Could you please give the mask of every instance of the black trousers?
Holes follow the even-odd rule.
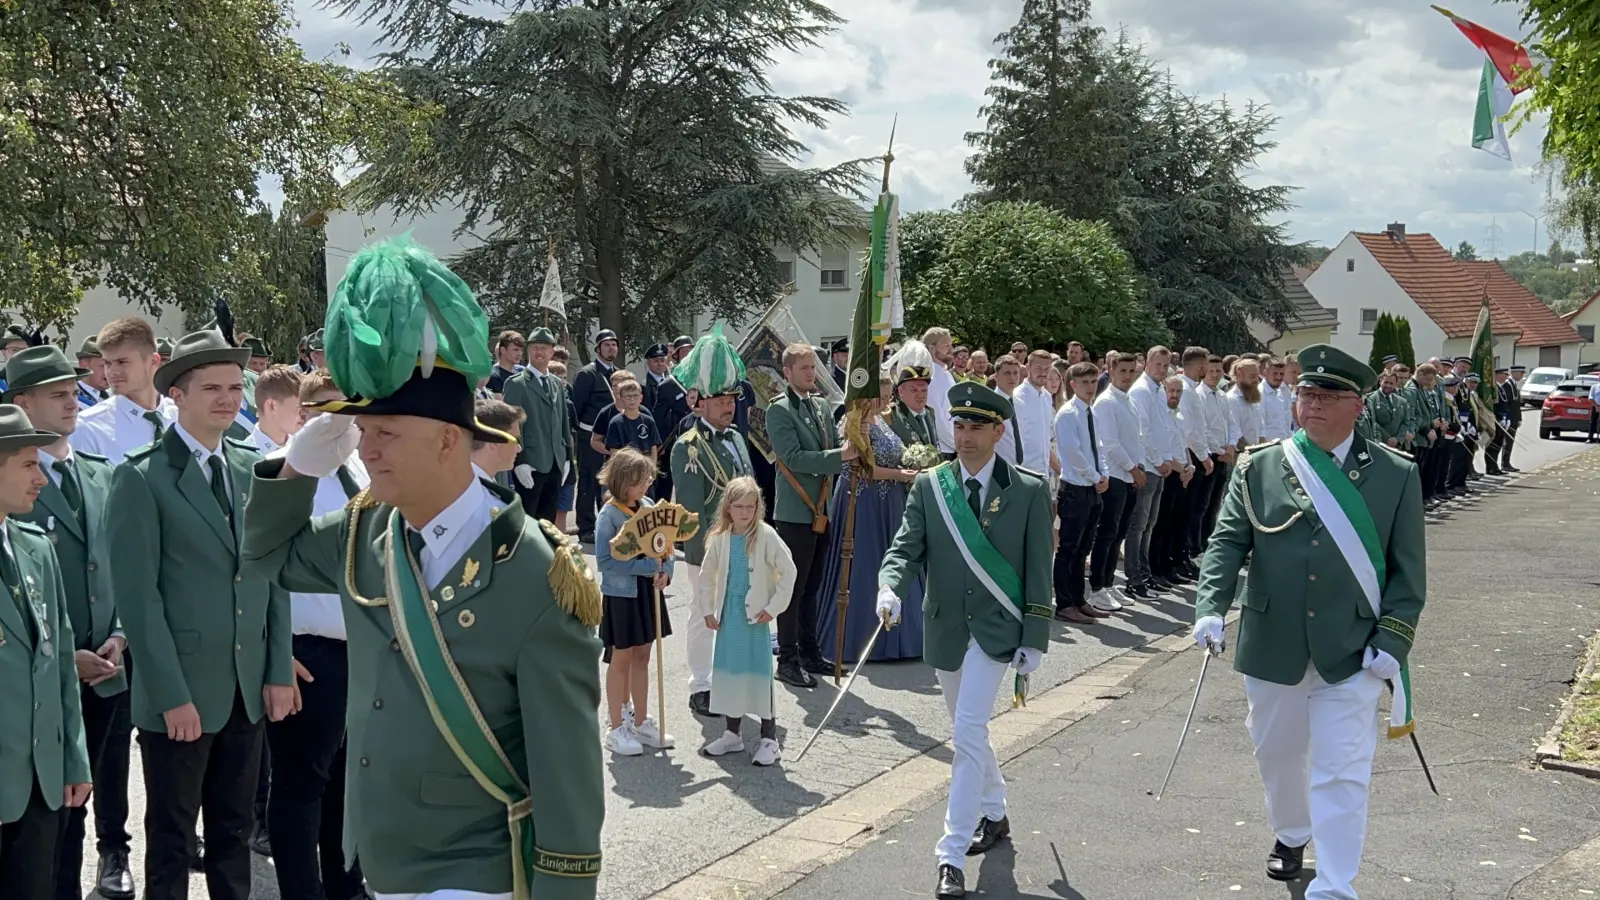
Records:
[[[205,840],[204,867],[209,900],[248,900],[251,882],[251,855],[248,845],[262,746],[263,723],[249,721],[241,698],[236,694],[233,711],[221,730],[188,743],[171,740],[162,732],[140,730],[139,737],[147,795],[146,825],[145,900],[187,900],[191,838],[195,835],[197,817],[203,820]]]
[[[1094,530],[1094,540],[1089,561],[1089,583],[1091,591],[1113,587],[1117,561],[1117,550],[1126,537],[1134,508],[1135,489],[1132,483],[1110,477],[1107,491],[1100,496],[1101,508]]]
[[[1448,462],[1448,472],[1445,483],[1445,487],[1456,489],[1465,487],[1468,473],[1472,466],[1472,454],[1465,441],[1447,441],[1445,445]]]
[[[1597,428],[1600,428],[1600,407],[1592,407],[1591,412],[1588,431],[1587,440],[1591,442],[1596,441],[1597,432]]]
[[[828,547],[828,533],[816,534],[809,523],[776,522],[773,526],[789,550],[796,567],[796,587],[790,605],[777,619],[780,661],[815,659],[821,656],[817,632],[818,604],[817,598]]]
[[[1515,443],[1515,439],[1520,429],[1520,423],[1514,421],[1507,435],[1506,434],[1502,443],[1500,458],[1500,465],[1502,469],[1512,466],[1512,455]]]
[[[348,900],[360,891],[362,880],[358,866],[346,871],[341,844],[345,774],[344,759],[348,662],[346,641],[308,635],[293,637],[293,657],[307,668],[314,680],[301,683],[302,710],[280,722],[268,722],[265,734],[270,751],[273,783],[266,820],[273,851],[273,859],[281,900]]]
[[[94,782],[98,853],[128,852],[128,835],[122,829],[119,844],[117,834],[107,835],[107,829],[124,827],[102,822],[100,797],[102,790],[119,795],[108,798],[106,805],[121,812],[123,823],[127,814],[127,763],[131,731],[130,712],[130,692],[125,691],[109,697],[101,697],[90,687],[82,685],[80,696],[91,775]],[[63,809],[57,862],[57,900],[82,900],[80,886],[87,808]],[[113,764],[117,749],[112,744],[120,739],[123,767],[119,783]]]
[[[558,500],[563,478],[559,465],[552,471],[547,473],[533,472],[533,488],[525,488],[513,478],[513,483],[522,502],[525,513],[538,519],[554,523],[558,510]]]
[[[50,810],[35,777],[29,801],[20,820],[0,824],[0,898],[7,900],[55,900],[54,896],[57,868],[54,864],[63,828],[65,807]],[[75,878],[71,885],[74,895],[78,892],[78,883]],[[53,799],[59,806],[64,798],[58,796]]]
[[[597,517],[597,508],[601,499],[601,491],[598,476],[606,458],[590,446],[590,431],[577,430],[573,434],[577,449],[578,475],[575,504],[576,520],[579,536],[593,537]]]
[[[1215,476],[1221,472],[1220,463],[1209,456],[1213,463],[1213,473],[1206,473],[1204,466],[1205,460],[1196,458],[1191,451],[1190,458],[1195,472],[1186,490],[1187,494],[1186,522],[1182,553],[1182,559],[1198,556],[1203,550],[1206,520]]]
[[[1057,608],[1085,606],[1085,566],[1094,542],[1102,506],[1101,495],[1091,486],[1087,487],[1061,482],[1057,497],[1057,513],[1060,521],[1058,542],[1053,565],[1053,581]]]
[[[1149,554],[1152,573],[1159,576],[1171,573],[1183,557],[1184,545],[1187,528],[1189,496],[1179,473],[1175,472],[1165,477]]]
[[[1210,485],[1209,497],[1202,528],[1201,550],[1205,547],[1214,528],[1229,483],[1232,466],[1214,457],[1215,467],[1209,481]]]
[[[757,483],[763,498],[767,515],[766,520],[769,524],[773,524],[773,515],[775,508],[775,492],[777,473],[776,466],[759,451],[752,448],[750,455],[752,474]]]

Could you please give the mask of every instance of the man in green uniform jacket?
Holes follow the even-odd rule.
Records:
[[[57,441],[38,450],[38,460],[47,478],[30,513],[17,517],[42,529],[55,548],[73,636],[75,668],[81,684],[81,706],[91,774],[99,785],[114,734],[126,735],[130,729],[128,683],[124,654],[126,644],[110,590],[104,526],[113,468],[105,458],[73,450],[67,440],[77,425],[79,381],[88,371],[74,366],[62,350],[48,344],[26,348],[8,360],[9,383],[3,400],[20,405],[39,429],[63,436]],[[115,836],[102,833],[96,886],[106,898],[130,897],[134,889],[125,845],[116,846]],[[58,881],[63,890],[79,891],[86,808],[68,811],[58,855]],[[106,792],[95,790],[97,825],[105,816],[99,807]]]
[[[132,721],[138,729],[147,794],[146,900],[183,900],[187,897],[191,839],[202,812],[207,825],[204,866],[212,900],[248,900],[250,885],[250,853],[248,845],[266,716],[278,721],[294,710],[290,602],[286,592],[239,570],[244,507],[253,464],[262,458],[253,445],[223,437],[238,413],[248,349],[229,347],[218,331],[201,331],[183,336],[155,374],[154,387],[174,400],[179,416],[157,441],[128,455],[112,476],[107,533],[112,588],[139,672],[132,685]]]
[[[937,449],[937,434],[932,411],[927,405],[928,391],[932,376],[931,369],[917,366],[903,366],[896,376],[896,399],[891,409],[884,414],[884,420],[906,448],[916,445],[925,445]]]
[[[293,437],[284,457],[258,465],[249,503],[243,554],[248,571],[295,591],[341,594],[348,637],[349,671],[345,848],[376,893],[412,896],[459,890],[518,900],[592,900],[596,892],[605,804],[601,749],[594,735],[599,698],[599,592],[574,542],[526,513],[512,491],[473,476],[472,440],[501,444],[515,439],[474,419],[473,386],[491,370],[486,319],[462,281],[419,247],[397,240],[358,253],[328,308],[328,370],[347,399],[312,405],[322,412]],[[340,512],[311,519],[318,478],[333,474],[358,446],[371,485]],[[403,324],[438,311],[466,341],[438,343],[438,360],[422,355],[420,335]],[[389,308],[394,329],[359,347],[349,337],[352,321],[377,303]],[[411,291],[359,274],[376,270],[415,280]],[[397,361],[415,361],[409,377],[393,384]]]
[[[0,404],[0,516],[0,536],[0,581],[7,596],[0,600],[0,732],[0,896],[8,900],[54,900],[55,864],[63,807],[81,807],[91,791],[91,777],[80,709],[79,680],[69,653],[76,644],[54,549],[42,529],[14,518],[29,513],[47,479],[40,466],[37,448],[56,443],[61,436],[36,430],[21,407]]]
[[[1327,344],[1302,350],[1296,414],[1302,430],[1293,437],[1253,447],[1239,462],[1205,556],[1197,589],[1195,638],[1203,647],[1222,648],[1224,619],[1238,591],[1241,568],[1249,561],[1249,579],[1243,586],[1235,669],[1243,674],[1250,711],[1248,724],[1266,791],[1268,823],[1277,838],[1266,867],[1270,878],[1293,881],[1300,873],[1305,846],[1313,837],[1317,843],[1317,876],[1307,896],[1352,898],[1365,835],[1368,785],[1377,738],[1373,723],[1385,682],[1395,685],[1395,735],[1409,733],[1408,679],[1404,670],[1426,594],[1424,519],[1418,468],[1406,456],[1354,434],[1353,427],[1375,376],[1367,366]]]
[[[878,610],[891,621],[898,620],[900,600],[924,572],[924,659],[934,668],[954,720],[952,775],[944,835],[937,846],[938,876],[936,895],[941,900],[964,897],[965,856],[985,852],[1009,834],[1003,778],[987,732],[995,697],[1008,667],[1015,666],[1019,681],[1038,667],[1047,649],[1052,619],[1053,511],[1046,481],[1006,462],[994,453],[1013,411],[1009,398],[976,382],[961,381],[948,390],[957,459],[917,475],[907,501],[903,522],[880,566]]]
[[[1440,500],[1448,467],[1444,446],[1448,404],[1448,399],[1439,381],[1439,372],[1430,362],[1418,366],[1414,376],[1404,389],[1412,414],[1409,430],[1415,435],[1412,444],[1415,459],[1418,465],[1424,504],[1431,506]]]
[[[548,368],[557,342],[549,329],[535,328],[527,342],[529,365],[506,380],[502,394],[503,401],[524,410],[525,414],[520,436],[520,447],[513,473],[525,512],[542,520],[555,522],[560,488],[564,481],[572,451],[572,430],[569,423],[567,387],[563,381],[549,373]]]
[[[1362,436],[1370,441],[1399,449],[1410,422],[1410,406],[1398,392],[1394,375],[1384,374],[1379,377],[1379,388],[1366,396],[1361,420],[1366,426]]]

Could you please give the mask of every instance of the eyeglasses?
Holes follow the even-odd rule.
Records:
[[[1345,400],[1355,398],[1359,395],[1347,392],[1323,391],[1302,387],[1298,393],[1298,400],[1310,407],[1331,407]]]

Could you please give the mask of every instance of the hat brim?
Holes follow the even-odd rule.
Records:
[[[14,435],[0,436],[0,453],[8,453],[18,450],[48,446],[61,440],[61,435],[55,433],[36,430],[34,432]]]
[[[70,381],[77,381],[90,374],[90,370],[79,367],[74,367],[74,374],[50,376],[38,381],[14,385],[8,384],[6,390],[0,395],[0,399],[8,401],[23,391],[47,385]]]
[[[1359,395],[1371,389],[1351,379],[1331,373],[1321,372],[1309,372],[1303,371],[1296,383],[1301,386],[1309,386],[1333,390],[1340,390],[1353,392]]]
[[[490,444],[518,443],[517,437],[486,425],[476,419],[473,411],[475,398],[463,374],[437,365],[431,376],[423,379],[419,368],[397,391],[384,398],[365,398],[359,397],[301,404],[307,410],[344,415],[404,416],[432,419],[454,425],[467,431],[476,439]]]
[[[985,409],[972,407],[952,407],[950,414],[952,419],[983,424],[1002,424],[1006,421],[998,413]]]
[[[245,348],[219,348],[199,351],[175,358],[163,363],[157,370],[154,377],[154,385],[160,394],[165,395],[179,377],[188,372],[205,366],[232,363],[243,369],[250,358],[250,351]]]

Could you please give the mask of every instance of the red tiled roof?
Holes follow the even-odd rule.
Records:
[[[1475,278],[1433,237],[1426,233],[1408,233],[1403,239],[1387,233],[1367,233],[1355,232],[1355,236],[1413,301],[1451,338],[1472,338],[1485,291],[1482,274]],[[1517,321],[1498,301],[1491,289],[1491,314],[1497,334],[1515,334],[1521,331]]]
[[[1522,331],[1518,344],[1529,346],[1551,345],[1579,342],[1583,340],[1571,325],[1559,317],[1534,294],[1510,275],[1497,260],[1475,260],[1459,262],[1475,280],[1481,282],[1487,276],[1490,293],[1496,301],[1512,315]]]

